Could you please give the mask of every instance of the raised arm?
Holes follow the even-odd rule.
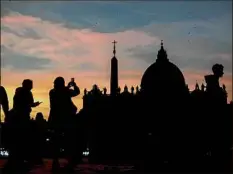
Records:
[[[37,102],[33,103],[32,102],[31,107],[36,107],[40,104]]]
[[[78,96],[80,94],[80,90],[78,86],[77,87],[76,83],[73,83],[73,85],[74,89],[72,89],[74,90],[70,89],[70,96],[73,97]]]

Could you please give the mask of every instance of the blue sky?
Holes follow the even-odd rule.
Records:
[[[79,79],[81,88],[91,88],[92,84],[97,83],[102,87],[106,86],[109,87],[109,72],[110,59],[112,56],[112,41],[117,39],[117,55],[119,62],[119,71],[120,85],[139,85],[141,77],[146,68],[155,61],[158,49],[160,44],[160,40],[164,40],[165,49],[167,49],[169,60],[176,64],[183,72],[187,83],[192,87],[197,81],[202,84],[204,75],[210,73],[212,65],[219,62],[225,66],[225,76],[223,80],[226,85],[229,92],[232,96],[232,1],[226,1],[129,1],[125,2],[121,1],[92,1],[85,2],[73,1],[50,1],[22,2],[13,1],[9,2],[1,2],[1,31],[2,83],[9,88],[11,94],[14,87],[20,84],[25,77],[36,79],[36,84],[40,90],[39,96],[47,95],[47,89],[51,87],[53,78],[59,74],[68,79],[73,75]],[[7,78],[10,75],[18,80],[13,81]]]
[[[107,2],[99,1],[86,2],[70,1],[67,2],[63,1],[21,2],[4,3],[3,8],[19,12],[20,13],[26,15],[38,16],[45,20],[50,20],[60,22],[70,23],[79,28],[90,28],[92,23],[95,26],[96,22],[100,24],[93,29],[100,32],[117,32],[115,31],[130,29],[139,27],[150,24],[151,22],[162,23],[203,20],[211,20],[227,14],[230,15],[232,10],[231,1],[185,1],[145,1],[147,2],[139,1],[130,2],[116,1],[111,1]]]

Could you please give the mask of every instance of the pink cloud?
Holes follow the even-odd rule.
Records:
[[[5,17],[1,18],[1,22],[11,24],[16,24],[25,23],[23,22],[28,23],[37,22],[41,21],[40,18],[36,18],[31,16],[26,16],[19,14],[21,13],[12,12],[10,16],[3,16]]]
[[[218,57],[224,60],[227,60],[232,59],[232,55],[230,54],[219,54],[215,56]]]
[[[1,39],[2,44],[10,48],[17,53],[44,58],[48,58],[54,61],[56,61],[59,67],[64,67],[69,68],[71,64],[89,62],[93,63],[99,66],[106,66],[106,60],[112,56],[112,46],[111,42],[116,39],[119,43],[117,49],[118,55],[123,55],[123,49],[129,47],[133,47],[139,45],[147,45],[159,40],[158,38],[150,36],[143,32],[137,31],[128,31],[116,33],[100,33],[94,32],[90,30],[70,29],[66,28],[63,24],[56,24],[49,21],[44,21],[39,18],[37,18],[30,16],[26,16],[15,13],[15,14],[1,18],[2,25],[7,27],[16,32],[22,33],[26,29],[32,29],[41,39],[37,39],[22,37],[3,31],[1,33],[2,36]],[[83,50],[85,50],[87,54],[82,54]]]

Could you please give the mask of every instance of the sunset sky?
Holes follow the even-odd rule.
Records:
[[[74,77],[81,90],[82,94],[73,100],[80,110],[82,106],[82,98],[84,88],[90,89],[94,83],[101,88],[106,86],[109,93],[110,63],[112,55],[112,43],[115,39],[118,42],[116,46],[119,65],[119,83],[122,88],[125,84],[132,86],[140,85],[142,75],[148,66],[156,60],[157,52],[160,47],[160,40],[164,40],[164,46],[167,51],[169,60],[175,64],[182,70],[187,84],[191,90],[197,81],[201,84],[204,80],[203,76],[212,73],[211,68],[214,63],[223,63],[225,73],[221,82],[226,85],[229,97],[228,101],[232,99],[232,1],[197,1],[187,2],[181,1],[145,2],[141,1],[129,2],[118,1],[106,2],[102,1],[84,2],[58,1],[26,2],[11,1],[9,2],[1,2],[1,83],[7,91],[11,108],[15,88],[20,86],[24,78],[33,79],[34,83],[33,93],[35,101],[39,100],[43,102],[38,108],[33,109],[32,116],[37,112],[43,112],[46,119],[49,112],[49,91],[53,86],[53,80],[58,76],[63,76],[68,84],[70,78]]]

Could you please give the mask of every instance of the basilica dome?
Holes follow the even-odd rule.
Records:
[[[167,57],[167,54],[163,47],[163,43],[161,43],[161,48],[158,52],[157,59],[155,63],[148,67],[143,76],[141,82],[141,89],[143,93],[152,96],[156,95],[158,97],[162,95],[163,97],[167,95],[171,96],[173,94],[177,94],[178,96],[181,92],[182,94],[186,88],[185,80],[183,75],[179,68],[174,64],[169,61]]]

